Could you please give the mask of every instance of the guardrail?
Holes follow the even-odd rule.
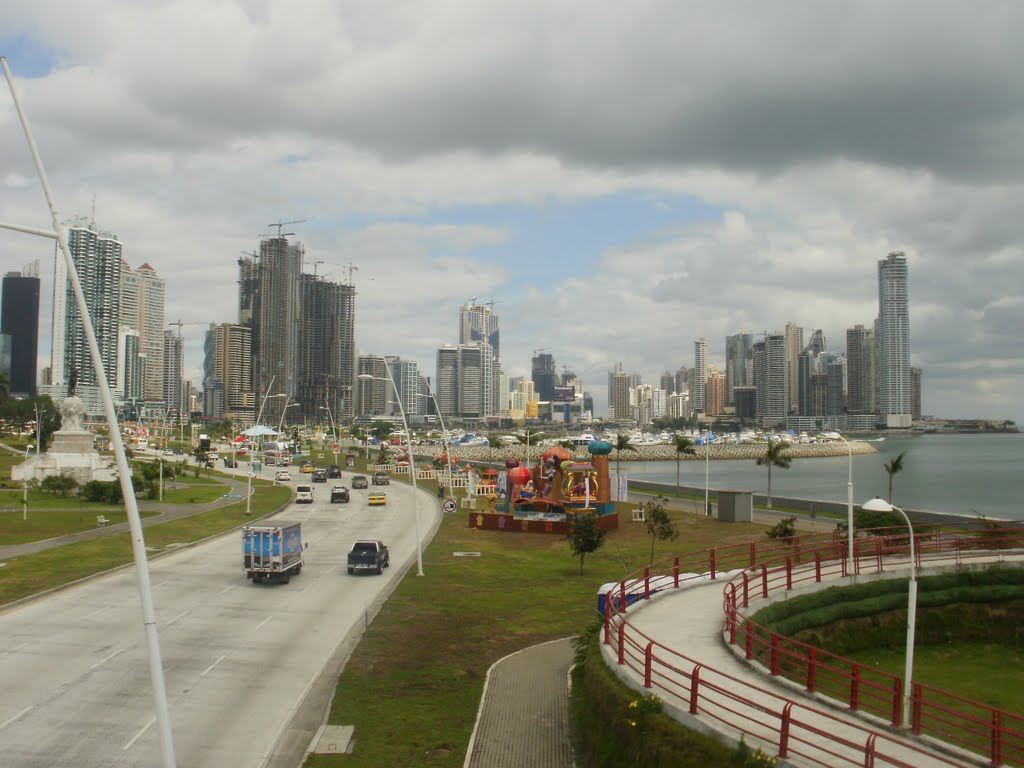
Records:
[[[926,757],[935,765],[963,765],[930,747],[857,722],[844,721],[845,737],[834,726],[837,715],[751,684],[710,667],[650,638],[628,621],[629,605],[661,592],[728,577],[723,597],[726,641],[743,648],[746,658],[763,664],[768,672],[797,682],[810,692],[833,698],[854,710],[873,714],[894,725],[901,725],[901,679],[786,638],[752,622],[742,611],[754,599],[847,575],[845,535],[835,534],[794,537],[788,545],[763,542],[709,550],[659,563],[617,583],[604,597],[604,643],[612,647],[618,664],[630,668],[647,689],[656,688],[682,703],[684,711],[719,721],[722,726],[775,746],[781,758],[797,757],[813,765],[917,765],[906,756]],[[986,757],[991,765],[1024,765],[1024,719],[914,682],[911,733],[935,737],[954,746]],[[918,563],[940,560],[957,564],[974,558],[991,557],[996,550],[1024,544],[1020,528],[974,534],[917,534]],[[858,538],[853,567],[857,573],[880,572],[909,563],[907,534]]]

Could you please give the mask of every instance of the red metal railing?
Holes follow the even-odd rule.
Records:
[[[719,721],[722,727],[776,746],[780,757],[797,756],[817,765],[906,765],[906,755],[928,756],[933,764],[962,764],[927,747],[779,695],[709,667],[650,638],[627,621],[628,605],[656,593],[729,576],[723,599],[726,640],[743,648],[747,658],[763,665],[769,673],[795,681],[811,692],[821,694],[899,726],[902,718],[902,679],[774,633],[743,615],[752,600],[848,574],[846,535],[834,533],[797,537],[787,543],[769,540],[699,552],[659,563],[621,581],[605,597],[604,643],[613,646],[618,664],[630,667],[648,689],[657,689],[686,712]],[[1024,718],[914,683],[911,732],[925,734],[986,757],[992,765],[1024,765]],[[927,561],[959,564],[973,558],[989,558],[1006,548],[1024,546],[1024,529],[961,534],[925,533],[915,536],[917,566]],[[907,534],[857,538],[853,568],[857,573],[876,572],[907,565]],[[844,721],[846,736],[839,735],[833,721]]]

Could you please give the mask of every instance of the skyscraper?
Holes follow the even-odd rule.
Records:
[[[93,221],[80,217],[66,224],[69,250],[84,294],[103,364],[104,374],[111,389],[116,386],[118,362],[118,338],[121,318],[120,301],[122,246],[116,235],[99,230]],[[75,300],[63,255],[57,249],[55,258],[51,376],[54,390],[66,390],[73,369],[77,369],[80,394],[86,395],[87,407],[94,402],[98,407],[98,398],[89,395],[88,389],[95,395],[98,385],[80,314]]]
[[[186,401],[182,378],[183,368],[183,345],[182,338],[173,331],[164,331],[165,346],[163,352],[163,381],[164,389],[161,399],[166,405],[169,417],[180,419],[187,416],[190,407]]]
[[[532,380],[541,401],[551,401],[554,396],[554,388],[556,379],[555,362],[553,356],[549,353],[538,351],[532,359]]]
[[[300,279],[301,289],[301,314],[299,339],[297,399],[301,406],[297,413],[309,421],[320,421],[327,418],[326,409],[335,420],[351,416],[355,358],[354,322],[355,308],[355,290],[353,286],[331,282],[315,275],[303,274]],[[406,403],[407,412],[414,413],[418,411],[410,409]]]
[[[0,308],[0,333],[10,338],[10,351],[9,390],[11,394],[31,397],[36,395],[39,319],[40,283],[38,275],[38,262],[20,272],[11,272],[4,276],[2,286],[2,304]]]
[[[772,428],[785,421],[788,409],[789,397],[785,337],[780,334],[766,336],[764,342],[758,342],[753,345],[754,375],[754,385],[756,389],[756,417],[762,426]]]
[[[691,379],[691,398],[695,414],[705,414],[707,410],[707,391],[708,369],[707,344],[706,339],[701,338],[694,342],[694,367]]]
[[[859,324],[846,330],[848,399],[848,414],[875,414],[876,348],[874,331]]]
[[[252,424],[256,418],[255,399],[252,385],[251,330],[248,326],[228,323],[212,324],[206,333],[204,348],[204,392],[214,393],[212,398],[204,397],[204,414],[211,418],[226,418]]]
[[[142,383],[142,397],[149,402],[160,402],[163,397],[163,356],[165,324],[165,282],[150,264],[144,264],[137,270],[133,271],[128,263],[122,259],[121,266],[121,325],[137,333],[139,340],[139,352],[143,360]]]
[[[301,312],[300,278],[305,250],[301,244],[290,244],[284,235],[262,239],[259,254],[239,260],[239,323],[250,327],[252,331],[253,384],[257,403],[262,403],[265,396],[287,393],[290,398],[273,398],[266,401],[264,419],[269,423],[280,423],[288,400],[292,401],[296,394],[299,353],[299,332]]]
[[[750,386],[752,379],[752,337],[749,332],[740,330],[735,334],[726,337],[726,369],[725,374],[726,396],[726,404],[734,405],[734,398],[733,391],[736,386]]]
[[[787,378],[788,398],[787,413],[799,413],[799,386],[798,367],[799,356],[803,349],[803,328],[792,322],[788,322],[784,331],[785,341],[786,371]]]
[[[891,252],[886,259],[878,261],[878,281],[879,313],[876,322],[876,336],[878,367],[878,409],[879,423],[885,427],[896,428],[910,427],[912,422],[910,371],[910,334],[907,260],[904,252]]]

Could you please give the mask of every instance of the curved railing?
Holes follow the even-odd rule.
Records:
[[[631,669],[647,689],[656,689],[691,714],[718,721],[721,727],[776,746],[780,758],[794,757],[814,765],[918,765],[924,756],[935,765],[964,764],[923,743],[841,717],[812,702],[791,699],[716,670],[647,636],[628,621],[629,605],[663,591],[729,577],[723,597],[726,640],[743,648],[747,658],[761,663],[769,673],[785,676],[810,692],[832,697],[852,709],[872,714],[896,726],[901,722],[901,679],[786,638],[753,623],[742,611],[754,599],[847,575],[846,538],[835,533],[794,538],[787,544],[769,540],[699,552],[653,565],[619,582],[604,595],[604,643],[612,647],[617,663]],[[952,745],[985,756],[992,765],[1024,765],[1024,721],[1019,716],[988,707],[915,683],[911,732],[936,737]],[[918,564],[962,563],[972,559],[991,558],[996,550],[1024,545],[1024,530],[1012,529],[972,534],[915,535]],[[908,564],[908,538],[906,534],[858,538],[853,567],[857,573],[881,572]]]

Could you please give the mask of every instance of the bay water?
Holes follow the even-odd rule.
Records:
[[[1001,519],[1024,520],[1024,433],[985,433],[981,434],[936,434],[888,436],[883,440],[866,439],[879,453],[852,456],[854,501],[857,506],[876,496],[887,498],[889,477],[883,465],[903,452],[903,470],[893,477],[892,503],[905,509]],[[790,469],[772,468],[772,495],[846,503],[849,457],[843,457],[793,459]],[[692,459],[681,462],[680,481],[683,485],[704,487],[706,465],[709,486],[713,489],[767,492],[768,470],[751,459],[698,461]],[[672,461],[622,462],[622,471],[632,479],[676,484],[676,462]]]

